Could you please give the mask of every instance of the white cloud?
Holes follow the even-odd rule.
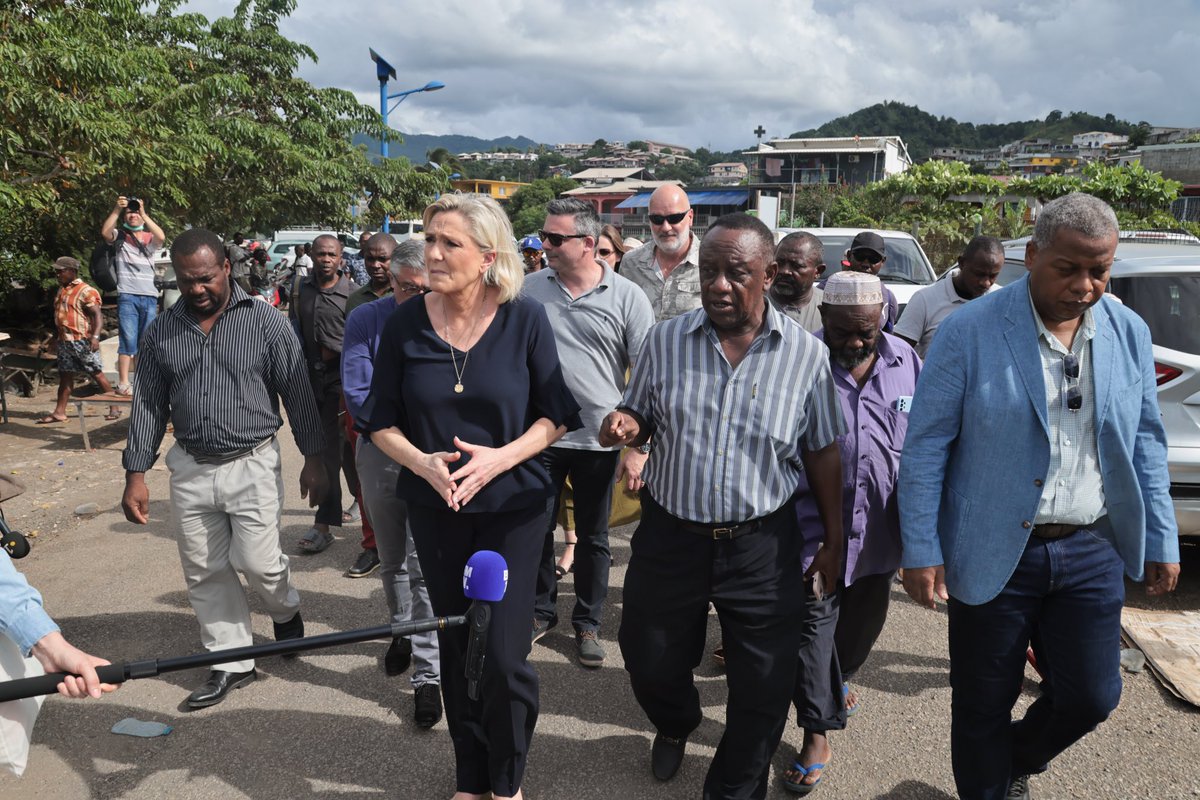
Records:
[[[286,35],[311,45],[321,61],[304,65],[300,73],[314,84],[348,89],[374,107],[379,95],[367,49],[373,46],[398,68],[393,92],[440,79],[446,90],[409,97],[392,118],[393,126],[412,132],[471,134],[486,137],[521,134],[543,142],[651,138],[723,150],[754,143],[752,129],[761,123],[772,137],[786,135],[885,99],[914,104],[931,113],[979,123],[1039,118],[1057,107],[1161,124],[1200,125],[1200,71],[1190,68],[1200,43],[1200,7],[1189,0],[1166,0],[1134,9],[1118,0],[1066,0],[1056,3],[983,0],[967,7],[946,0],[864,1],[851,4],[813,0],[721,2],[714,0],[577,3],[566,0],[447,0],[434,4],[304,0],[283,26]],[[231,2],[194,0],[189,7],[211,15],[229,13]]]

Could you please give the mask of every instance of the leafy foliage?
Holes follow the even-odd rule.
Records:
[[[308,222],[339,228],[350,226],[350,203],[366,191],[373,221],[388,213],[408,217],[449,184],[444,175],[418,176],[405,161],[377,165],[351,141],[354,133],[383,136],[379,114],[343,90],[317,88],[294,76],[302,59],[316,59],[311,48],[281,36],[278,23],[295,8],[295,0],[241,0],[231,16],[209,21],[198,13],[180,13],[181,0],[17,0],[0,7],[0,298],[14,282],[40,282],[53,258],[67,253],[85,260],[118,194],[143,197],[149,214],[170,235],[191,224],[223,232],[269,230]]]
[[[975,174],[964,164],[956,162],[928,162],[864,187],[804,187],[798,190],[791,219],[784,222],[796,227],[818,226],[823,211],[826,227],[868,227],[913,232],[939,272],[951,266],[976,231],[1008,240],[1030,233],[1027,198],[1044,202],[1077,190],[1091,193],[1113,205],[1123,228],[1181,228],[1181,223],[1169,214],[1170,203],[1177,197],[1181,185],[1137,164],[1113,167],[1095,161],[1086,166],[1081,175],[1047,175],[1003,181],[993,177]],[[792,210],[790,198],[784,198],[783,209]]]
[[[578,183],[566,177],[555,177],[534,180],[530,185],[523,187],[514,193],[507,206],[506,210],[512,223],[515,234],[518,238],[540,230],[545,220],[545,205],[566,191],[578,187]]]

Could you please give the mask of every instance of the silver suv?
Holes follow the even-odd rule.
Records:
[[[1171,493],[1181,536],[1200,536],[1200,244],[1183,241],[1173,244],[1150,244],[1123,240],[1118,246],[1108,289],[1146,322],[1151,332],[1160,407],[1167,437]],[[1024,246],[1006,250],[1005,272],[1013,279],[1024,273]]]

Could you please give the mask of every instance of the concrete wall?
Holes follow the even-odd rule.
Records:
[[[1191,144],[1183,144],[1147,146],[1141,148],[1141,163],[1146,169],[1161,172],[1165,178],[1179,181],[1186,185],[1200,185],[1200,142]]]

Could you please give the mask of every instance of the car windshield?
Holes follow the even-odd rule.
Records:
[[[1153,343],[1158,346],[1200,356],[1200,275],[1192,274],[1173,275],[1130,276],[1113,278],[1110,283],[1111,291],[1144,320],[1150,329]]]
[[[885,282],[913,283],[923,285],[931,283],[934,279],[915,241],[907,238],[886,238],[885,243],[887,254],[887,259],[879,276]],[[823,244],[826,266],[822,278],[826,278],[843,268],[841,263],[852,240],[853,236],[829,235],[815,232]]]

